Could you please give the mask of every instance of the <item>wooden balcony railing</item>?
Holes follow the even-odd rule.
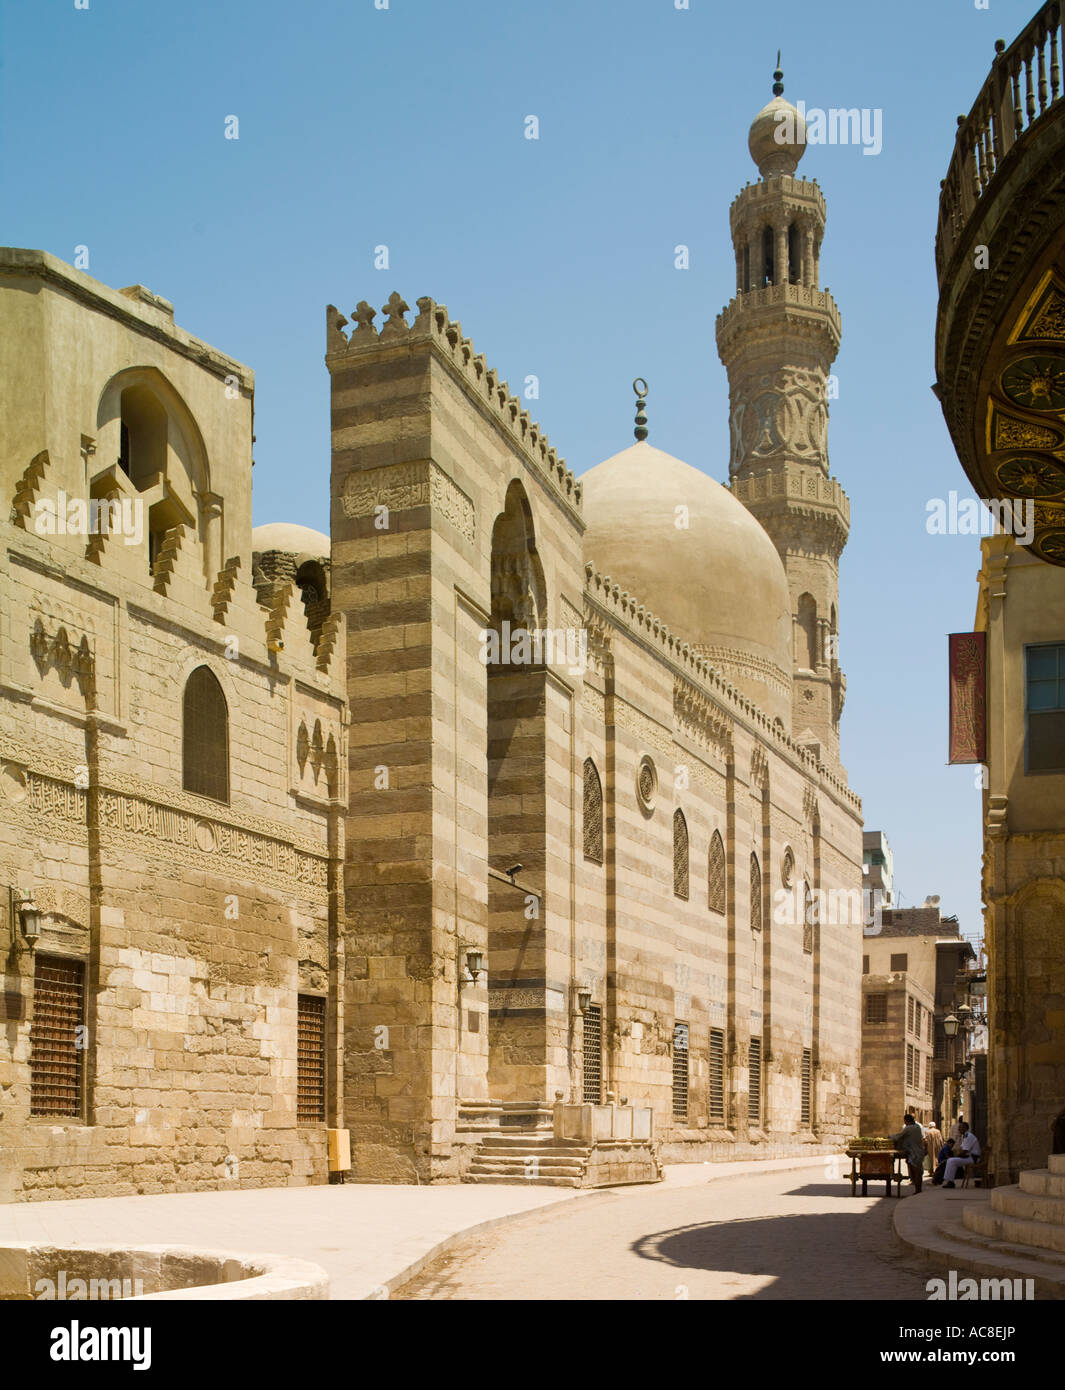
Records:
[[[936,248],[936,265],[940,284],[955,247],[969,219],[991,185],[1005,156],[1062,98],[1061,65],[1063,4],[1058,0],[1049,0],[1007,49],[1001,39],[996,42],[996,56],[989,75],[967,117],[959,117],[955,150],[941,190]]]

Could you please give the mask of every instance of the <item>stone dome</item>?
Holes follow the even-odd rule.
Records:
[[[252,550],[256,553],[279,551],[295,555],[304,555],[316,558],[330,557],[331,545],[329,537],[314,529],[292,523],[275,522],[258,526],[252,529]]]
[[[791,732],[792,623],[790,593],[784,566],[771,539],[756,518],[727,489],[702,472],[645,442],[639,442],[584,473],[585,558],[664,622],[676,638],[693,646],[772,718],[779,718]],[[676,525],[681,507],[686,508],[687,527]]]
[[[751,125],[748,140],[749,151],[763,178],[781,174],[793,175],[806,147],[806,121],[793,105],[780,96],[775,97],[758,113]]]

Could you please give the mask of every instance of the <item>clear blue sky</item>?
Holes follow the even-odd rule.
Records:
[[[534,372],[542,394],[531,410],[577,474],[631,441],[633,376],[648,378],[651,442],[724,481],[728,458],[727,381],[714,346],[714,321],[735,283],[727,207],[755,170],[745,149],[748,122],[768,99],[777,46],[782,47],[788,97],[811,105],[882,108],[884,151],[873,158],[850,146],[810,146],[800,169],[820,181],[829,207],[821,275],[842,309],[844,332],[830,431],[831,466],[852,499],[852,531],[841,569],[841,660],[849,679],[843,755],[871,826],[888,832],[906,904],[938,891],[967,931],[979,927],[979,798],[970,768],[946,768],[946,632],[972,627],[979,542],[925,533],[926,501],[967,489],[931,390],[936,292],[933,253],[939,183],[950,160],[957,114],[968,111],[989,69],[996,37],[1011,41],[1038,7],[1035,0],[896,0],[892,3],[692,0],[686,12],[664,0],[393,0],[381,11],[369,0],[181,0],[88,0],[0,0],[0,160],[4,242],[72,258],[77,244],[89,246],[91,274],[115,287],[140,282],[173,301],[181,325],[257,371],[255,522],[286,519],[328,530],[328,382],[324,364],[324,305],[428,294],[442,302],[515,391]],[[690,246],[691,269],[673,269],[675,244]],[[373,248],[390,247],[391,269],[373,269]],[[523,138],[526,115],[540,117],[540,141]],[[239,141],[224,139],[226,116],[239,116]]]

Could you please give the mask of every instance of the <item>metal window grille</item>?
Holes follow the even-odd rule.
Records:
[[[946,1034],[941,1022],[935,1025],[934,1050],[934,1057],[939,1060],[946,1060],[948,1053],[948,1046]]]
[[[751,1037],[749,1045],[749,1080],[748,1103],[748,1119],[753,1123],[761,1123],[762,1101],[761,1093],[762,1085],[762,1041],[760,1037]]]
[[[870,1024],[883,1023],[887,1022],[887,994],[867,994],[866,999],[865,1021]]]
[[[688,1023],[678,1023],[674,1024],[673,1041],[673,1118],[678,1119],[686,1119],[688,1115],[689,1055],[689,1032]]]
[[[724,1103],[725,1085],[724,1033],[720,1030],[712,1029],[709,1035],[709,1119],[723,1121],[725,1117],[725,1107]]]
[[[801,1065],[800,1124],[809,1127],[812,1121],[812,1050],[804,1049],[802,1053]]]
[[[677,809],[674,814],[673,822],[674,838],[674,894],[685,901],[689,898],[689,874],[690,870],[689,837],[685,818],[681,810]]]
[[[602,1096],[602,1027],[601,1008],[597,1005],[590,1005],[583,1016],[583,1099],[585,1103],[600,1104]]]
[[[228,734],[228,713],[224,694],[216,677],[208,667],[202,666],[195,669],[188,678],[183,696],[183,789],[223,802],[229,801]]]
[[[589,757],[584,764],[583,817],[584,847],[584,855],[587,860],[602,865],[604,856],[603,845],[603,798],[601,781],[594,763]]]
[[[934,1016],[931,1011],[926,1010],[927,1032],[927,1041],[931,1046],[934,1042]]]
[[[914,1008],[914,1034],[920,1040],[922,1029],[922,1007],[919,1001],[915,1001]]]
[[[298,999],[297,1124],[316,1124],[325,1122],[326,1026],[326,1000],[320,997],[299,995]]]
[[[723,843],[720,833],[715,830],[711,839],[708,856],[708,907],[712,911],[723,915],[726,911],[726,863]]]
[[[890,970],[893,972],[906,972],[908,969],[908,953],[898,953],[890,955]]]
[[[30,1077],[31,1081],[30,1114],[39,1116],[78,1117],[82,1114],[83,1085],[83,1052],[78,1031],[83,1022],[85,968],[81,962],[38,956],[35,963],[33,1023],[31,1029]]]

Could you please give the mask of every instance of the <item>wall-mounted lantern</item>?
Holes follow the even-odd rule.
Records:
[[[11,934],[10,953],[16,957],[23,952],[33,954],[40,936],[40,911],[30,894],[23,894],[18,888],[10,888],[9,893]]]

